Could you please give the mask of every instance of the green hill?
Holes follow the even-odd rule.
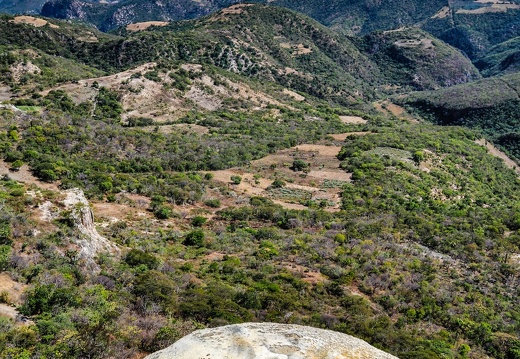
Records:
[[[477,60],[475,64],[485,76],[493,76],[503,74],[518,72],[520,71],[520,37],[516,37],[512,39],[499,44],[493,47],[482,57]]]
[[[518,146],[513,139],[517,136],[520,126],[519,120],[520,116],[520,101],[519,97],[520,87],[520,74],[517,73],[500,77],[484,79],[473,83],[456,86],[432,92],[416,93],[409,95],[400,101],[414,109],[434,122],[446,125],[461,125],[482,130],[491,139],[502,145],[505,150],[518,161],[520,157]]]

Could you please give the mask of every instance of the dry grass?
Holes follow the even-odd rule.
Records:
[[[491,143],[484,139],[474,141],[478,144],[487,148],[489,153],[494,156],[502,159],[507,167],[513,169],[519,174],[520,174],[520,169],[516,162],[514,161],[510,158],[504,153],[497,148]]]
[[[142,22],[130,24],[125,27],[129,31],[142,31],[147,29],[152,26],[165,26],[169,24],[168,22],[160,21],[149,21],[145,22]]]
[[[493,3],[491,6],[468,10],[464,9],[460,9],[455,12],[458,14],[479,14],[492,13],[505,12],[509,9],[520,9],[520,5],[519,4],[509,3]]]
[[[51,23],[43,19],[30,16],[18,16],[11,20],[10,21],[16,24],[27,24],[31,25],[35,27],[42,27],[48,24],[49,24],[50,27],[55,28],[59,28],[59,26]]]
[[[339,116],[340,119],[343,123],[348,124],[366,124],[368,121],[360,117],[356,116]]]
[[[441,19],[444,18],[448,17],[450,14],[450,8],[449,6],[445,6],[441,8],[441,10],[434,15],[433,14],[432,19],[437,18]]]

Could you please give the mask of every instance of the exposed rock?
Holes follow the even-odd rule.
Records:
[[[114,244],[99,234],[94,225],[94,218],[92,210],[89,205],[88,201],[80,189],[75,188],[66,191],[67,198],[62,202],[70,212],[70,217],[76,227],[84,236],[76,241],[80,248],[79,257],[84,260],[93,272],[100,270],[95,261],[95,257],[101,253],[108,253],[115,254],[120,252],[119,248]]]
[[[393,356],[373,347],[364,341],[348,335],[332,331],[296,325],[268,323],[245,323],[201,330],[195,332],[183,338],[167,348],[148,356],[144,359],[194,359],[199,358],[212,359],[398,359]]]

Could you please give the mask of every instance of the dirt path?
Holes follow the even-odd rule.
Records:
[[[519,174],[520,174],[520,167],[510,158],[504,153],[497,148],[491,143],[484,139],[481,139],[474,141],[478,144],[487,148],[489,153],[494,156],[502,159],[507,167],[513,169]]]

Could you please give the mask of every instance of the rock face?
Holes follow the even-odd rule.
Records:
[[[183,338],[167,348],[148,356],[144,359],[266,359],[398,359],[393,356],[373,347],[364,341],[348,335],[332,331],[296,325],[268,323],[245,323],[235,325],[199,330]]]
[[[71,211],[70,215],[76,228],[83,234],[83,238],[78,239],[76,242],[80,248],[79,254],[80,258],[84,259],[93,272],[97,272],[99,269],[95,261],[96,256],[101,253],[107,253],[116,254],[120,252],[116,245],[100,235],[97,231],[94,224],[94,218],[93,213],[83,192],[77,188],[66,191],[67,197],[63,202],[67,209]]]

